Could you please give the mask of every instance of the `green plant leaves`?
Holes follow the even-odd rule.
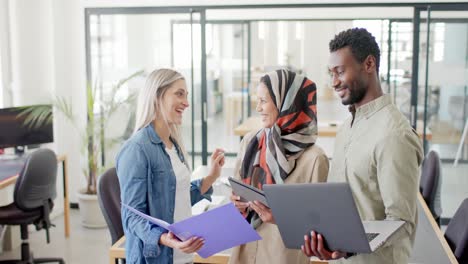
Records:
[[[79,129],[78,123],[73,114],[72,104],[66,99],[62,97],[56,97],[53,103],[57,110],[61,112],[75,127],[78,131],[82,131],[81,136],[83,144],[82,149],[87,158],[87,163],[83,171],[87,179],[87,194],[96,194],[97,177],[104,169],[99,159],[102,157],[102,146],[111,147],[111,146],[122,142],[122,138],[112,139],[105,138],[105,124],[117,111],[121,106],[135,101],[136,94],[128,94],[123,100],[117,100],[117,94],[120,92],[127,82],[138,76],[142,75],[144,71],[140,70],[118,81],[112,88],[109,94],[105,95],[97,105],[96,96],[98,84],[97,80],[93,84],[88,83],[86,87],[86,112],[87,119],[86,126],[84,130]],[[99,109],[99,114],[95,114],[94,109]]]
[[[20,107],[21,111],[18,115],[18,118],[24,118],[23,125],[29,129],[33,130],[37,129],[45,124],[49,124],[52,123],[52,108],[48,105],[35,105],[29,106]]]

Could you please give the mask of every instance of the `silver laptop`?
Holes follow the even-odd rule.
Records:
[[[304,242],[304,235],[313,230],[325,237],[326,246],[329,250],[353,253],[371,253],[379,247],[397,230],[403,225],[404,221],[366,221],[362,222],[357,209],[348,183],[317,183],[315,184],[276,184],[263,186],[266,197],[275,219],[285,246],[292,249],[300,249]]]

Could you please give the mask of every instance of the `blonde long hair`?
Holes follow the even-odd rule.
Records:
[[[182,151],[188,167],[187,156],[182,140],[179,126],[175,124],[169,124],[164,112],[161,109],[163,96],[175,81],[180,80],[185,80],[182,74],[174,70],[165,68],[161,68],[150,73],[147,79],[144,87],[140,91],[138,97],[138,102],[136,114],[136,120],[134,133],[152,123],[156,118],[158,111],[159,111],[170,131],[172,139],[176,141]]]

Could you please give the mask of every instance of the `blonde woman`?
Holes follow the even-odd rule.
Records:
[[[180,136],[178,128],[181,124],[184,110],[190,106],[187,99],[188,94],[184,77],[176,71],[169,69],[154,70],[148,77],[145,86],[139,93],[135,131],[133,135],[124,145],[117,156],[116,167],[121,189],[121,196],[122,202],[131,206],[144,213],[171,223],[179,221],[191,216],[191,206],[204,198],[210,200],[212,192],[212,183],[219,177],[221,168],[224,164],[224,152],[218,148],[211,157],[212,166],[209,175],[202,179],[190,182],[191,171],[186,161],[186,155]],[[183,242],[178,239],[160,227],[149,223],[128,210],[122,209],[122,218],[124,230],[126,237],[126,259],[128,264],[183,263],[193,263],[193,254],[204,245],[203,238],[193,237]]]

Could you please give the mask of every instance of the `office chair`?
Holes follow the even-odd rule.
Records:
[[[444,235],[447,241],[455,256],[460,264],[468,264],[468,201],[468,197],[462,203],[449,223],[446,230]]]
[[[21,260],[12,260],[0,261],[0,263],[42,263],[57,262],[61,264],[65,263],[63,259],[59,258],[33,258],[33,255],[29,248],[28,237],[28,225],[34,224],[37,230],[45,229],[47,242],[50,243],[49,229],[52,225],[49,218],[53,205],[53,200],[57,196],[56,189],[57,163],[56,156],[53,151],[46,149],[40,149],[28,155],[25,164],[19,175],[14,188],[14,202],[6,206],[0,207],[0,225],[20,225],[22,243],[21,248]]]
[[[124,234],[122,223],[121,214],[121,208],[120,187],[117,175],[115,168],[109,168],[104,174],[99,177],[98,192],[98,199],[100,207],[105,219],[109,229],[111,236],[112,244],[118,241]]]
[[[441,213],[440,202],[435,200],[440,198],[440,193],[438,194],[439,183],[441,175],[440,162],[439,156],[436,151],[431,150],[426,156],[423,162],[422,166],[420,184],[420,191],[425,201],[429,208],[437,223],[439,223]]]
[[[98,190],[98,199],[101,210],[104,216],[106,222],[108,226],[112,241],[112,245],[116,243],[124,234],[121,216],[121,208],[120,187],[117,175],[115,168],[109,168],[104,174],[99,177]],[[122,263],[125,263],[125,260],[122,260]],[[116,260],[116,264],[118,264],[118,260]]]

